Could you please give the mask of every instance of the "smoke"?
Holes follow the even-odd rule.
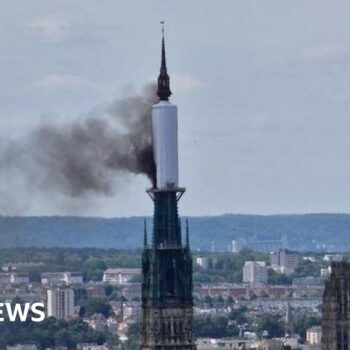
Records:
[[[122,183],[127,180],[129,174],[143,174],[147,176],[154,186],[156,173],[152,143],[151,107],[157,100],[154,85],[147,85],[140,95],[131,96],[118,100],[106,107],[90,113],[86,118],[67,124],[60,124],[46,123],[42,125],[14,145],[7,145],[1,160],[2,168],[13,174],[20,172],[23,181],[30,186],[49,192],[53,190],[75,198],[83,197],[90,194],[112,195],[115,191],[116,183]]]

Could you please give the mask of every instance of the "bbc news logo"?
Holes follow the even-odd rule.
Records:
[[[29,320],[35,322],[42,322],[45,318],[44,303],[24,303],[23,304],[17,303],[0,303],[0,322],[8,321],[13,322],[19,321],[24,322]]]

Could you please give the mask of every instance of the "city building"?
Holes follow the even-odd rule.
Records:
[[[107,331],[112,334],[114,335],[117,334],[119,325],[118,321],[111,317],[107,319]]]
[[[126,303],[122,303],[122,319],[124,322],[128,322],[132,323],[133,322],[140,321],[140,314],[141,310],[140,306],[141,306],[139,302],[124,302]]]
[[[67,285],[83,284],[83,274],[80,272],[66,272],[64,275],[64,280]]]
[[[322,327],[320,326],[315,326],[308,329],[307,328],[306,334],[306,338],[307,342],[311,345],[319,345],[321,344],[322,332]]]
[[[104,315],[100,314],[95,314],[88,318],[85,318],[84,321],[85,322],[95,331],[104,332],[108,332],[115,335],[118,329],[118,323],[116,319],[112,317],[106,318]]]
[[[109,268],[104,272],[103,277],[103,282],[105,282],[114,285],[122,285],[127,284],[132,281],[132,279],[138,276],[141,276],[141,269],[137,268]]]
[[[246,261],[243,268],[243,282],[246,283],[267,283],[267,270],[266,263],[262,261]]]
[[[257,342],[251,346],[251,349],[254,350],[283,350],[284,348],[284,346],[283,339],[264,339],[262,340]]]
[[[322,298],[324,290],[324,285],[279,285],[257,284],[250,284],[244,283],[240,284],[224,283],[207,283],[203,284],[197,284],[194,289],[194,295],[199,299],[203,300],[206,296],[215,297],[220,296],[225,299],[231,297],[237,301],[249,298],[249,295],[254,295],[259,298],[271,298],[276,300],[283,299],[288,300],[286,299],[294,298],[291,300],[310,299],[317,299],[319,306],[322,302]],[[294,309],[294,305],[291,305]]]
[[[214,350],[229,349],[234,350],[234,349],[238,350],[242,349],[250,349],[251,345],[253,344],[253,340],[239,339],[223,339],[203,338],[198,338],[196,343],[197,345],[197,350]]]
[[[28,284],[29,282],[29,274],[27,273],[12,272],[10,276],[10,283],[13,284]]]
[[[83,274],[80,272],[49,272],[47,273],[42,273],[41,276],[41,284],[46,285],[52,286],[66,284],[64,285],[83,284]]]
[[[101,299],[105,297],[106,296],[105,291],[105,287],[103,284],[91,283],[91,282],[85,286],[85,289],[88,297],[91,298],[96,298]],[[140,296],[140,293],[139,294]]]
[[[230,251],[234,253],[238,253],[246,247],[246,240],[241,238],[240,239],[234,240],[232,240],[230,246],[229,244]]]
[[[141,298],[142,290],[142,283],[130,283],[126,285],[125,285],[122,287],[120,293],[121,291],[122,296],[129,300],[135,299],[139,299]]]
[[[286,249],[288,246],[287,236],[283,235],[280,239],[268,240],[264,240],[252,239],[248,240],[244,238],[239,238],[236,240],[232,240],[229,246],[229,250],[234,253],[237,253],[244,249],[254,250],[253,251],[269,253],[271,251],[282,249]]]
[[[178,203],[186,189],[179,187],[178,173],[177,107],[168,101],[171,94],[169,77],[167,72],[165,52],[164,33],[163,29],[161,67],[158,79],[158,92],[159,102],[152,107],[153,140],[156,171],[152,188],[147,191],[154,203],[153,234],[152,243],[148,246],[146,224],[144,234],[144,247],[142,257],[142,274],[143,278],[142,291],[142,305],[140,350],[170,349],[175,350],[192,350],[196,349],[193,331],[192,264],[192,258],[189,245],[189,230],[188,223],[186,223],[186,240],[182,243],[181,226],[178,211]]]
[[[7,350],[38,350],[37,346],[36,345],[24,344],[16,344],[18,345],[8,346],[7,345]]]
[[[57,287],[58,288],[52,288],[47,291],[47,317],[54,317],[58,319],[68,319],[74,317],[74,293],[73,289]]]
[[[331,268],[330,266],[327,268],[321,268],[320,271],[320,276],[325,278],[329,278],[331,273]]]
[[[46,273],[41,273],[41,284],[44,285],[49,285],[47,286],[53,285],[62,284],[64,278],[63,275],[65,273],[61,272],[50,272]]]
[[[106,332],[108,328],[107,322],[107,318],[103,315],[99,313],[96,313],[87,319],[84,319],[84,320],[93,330],[101,332]]]
[[[247,306],[248,310],[253,310],[258,311],[262,313],[269,313],[273,314],[277,312],[282,313],[282,312],[287,314],[288,304],[294,310],[296,314],[301,315],[301,314],[305,315],[320,315],[319,309],[322,304],[322,300],[319,298],[293,298],[287,299],[266,297],[264,298],[257,298],[251,301]]]
[[[278,272],[287,274],[295,272],[294,271],[296,267],[297,269],[299,262],[299,258],[297,253],[295,252],[290,251],[286,249],[281,249],[279,250],[270,252],[270,264],[271,268]]]
[[[77,344],[77,350],[111,350],[111,348],[110,347],[106,345],[102,345],[92,344],[87,343],[85,344]]]
[[[204,269],[208,269],[209,265],[209,258],[207,257],[197,257],[196,260],[197,265]]]
[[[292,284],[296,286],[319,286],[324,285],[326,278],[321,276],[317,277],[311,276],[306,276],[308,277],[303,277],[293,278]]]
[[[27,261],[29,262],[9,262],[5,264],[2,266],[2,270],[5,272],[11,272],[16,271],[20,269],[25,269],[27,270],[31,268],[34,268],[45,265],[44,264],[44,262],[33,262]]]
[[[214,284],[207,284],[197,285],[194,290],[195,296],[201,299],[207,296],[214,297],[220,296],[224,298],[231,297],[235,299],[240,299],[245,298],[248,294],[247,285],[240,284],[216,283]]]
[[[314,263],[315,263],[317,259],[315,258],[317,257],[311,256],[303,256],[302,260],[304,261],[308,261]]]
[[[330,263],[333,262],[338,262],[342,261],[343,257],[341,254],[326,254],[325,256],[324,254],[323,260]]]
[[[6,285],[10,284],[11,278],[11,273],[0,273],[0,285]]]
[[[321,345],[323,350],[346,350],[350,349],[350,309],[349,305],[350,285],[350,263],[346,262],[332,262],[330,279],[326,283],[323,298],[322,338],[322,343]]]

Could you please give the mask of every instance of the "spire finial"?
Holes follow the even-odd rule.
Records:
[[[145,248],[148,244],[147,239],[147,225],[146,218],[144,218],[144,246]]]
[[[186,219],[186,247],[190,248],[189,247],[190,243],[189,242],[189,225],[187,217]]]
[[[171,94],[170,85],[170,80],[167,72],[166,61],[165,44],[164,25],[164,21],[161,21],[162,29],[162,41],[161,60],[161,64],[160,73],[158,77],[158,89],[157,94],[159,97],[161,101],[168,101],[169,98]]]
[[[161,23],[162,27],[162,33],[164,39],[164,23],[165,23],[163,19],[160,23]]]

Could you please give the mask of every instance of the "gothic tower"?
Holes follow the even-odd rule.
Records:
[[[330,279],[326,282],[323,299],[322,339],[322,350],[350,350],[350,278],[350,264],[346,262],[333,262],[331,266],[331,272]]]
[[[192,266],[192,259],[189,244],[189,232],[188,225],[186,221],[186,238],[184,244],[181,235],[181,224],[178,212],[178,203],[185,190],[178,185],[177,107],[168,101],[171,94],[170,85],[170,79],[167,72],[165,50],[164,34],[163,30],[160,74],[158,78],[158,90],[159,102],[153,106],[152,117],[154,156],[157,170],[156,185],[147,191],[154,203],[153,234],[152,241],[148,243],[146,228],[144,235],[144,247],[142,259],[142,273],[143,277],[142,292],[142,312],[140,346],[140,350],[175,350],[196,349],[193,333]]]

